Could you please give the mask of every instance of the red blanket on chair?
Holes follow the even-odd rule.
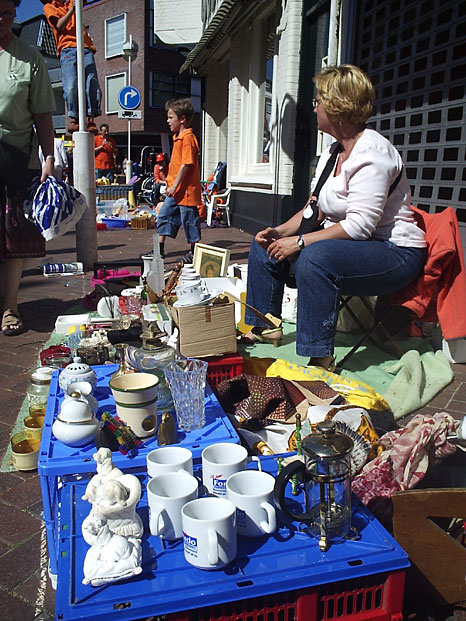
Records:
[[[440,213],[430,214],[413,207],[419,226],[425,231],[428,248],[427,262],[420,277],[405,289],[390,296],[390,304],[397,306],[402,305],[411,310],[423,321],[439,321],[445,340],[451,340],[466,337],[466,274],[458,223],[455,211],[450,206]]]

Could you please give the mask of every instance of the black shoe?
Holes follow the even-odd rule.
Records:
[[[192,263],[193,261],[193,252],[190,250],[187,254],[183,256],[182,261],[186,264]]]

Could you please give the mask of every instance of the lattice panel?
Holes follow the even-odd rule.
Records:
[[[414,204],[430,212],[441,211],[446,205],[455,208],[460,225],[466,226],[466,131],[465,127],[466,109],[466,0],[404,0],[394,1],[360,0],[356,42],[356,63],[366,71],[373,81],[377,92],[375,114],[370,123],[398,148],[403,158],[411,186]]]

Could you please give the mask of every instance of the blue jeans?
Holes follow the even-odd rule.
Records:
[[[112,184],[114,180],[114,169],[95,169],[95,178],[96,180],[100,178],[105,178],[109,179],[109,180]]]
[[[68,115],[70,118],[77,119],[79,115],[78,108],[77,69],[77,49],[72,47],[63,49],[60,53],[60,63],[62,72],[63,92]],[[89,49],[85,47],[84,54],[85,88],[86,94],[86,112],[87,116],[97,117],[101,115],[101,91],[98,80],[97,72],[94,60],[94,53]]]
[[[296,351],[298,355],[310,357],[323,357],[333,354],[335,334],[341,295],[383,295],[399,291],[416,279],[425,264],[427,253],[426,248],[399,247],[388,241],[372,240],[361,241],[349,240],[322,240],[305,247],[300,253],[295,266],[296,283],[298,291],[297,308]],[[280,318],[285,277],[287,270],[286,265],[268,257],[267,252],[253,240],[248,260],[247,303],[263,313],[269,313]],[[246,308],[245,321],[248,325],[265,326],[254,313]]]
[[[198,208],[195,206],[188,206],[178,205],[175,201],[173,197],[167,197],[163,203],[157,217],[157,231],[159,235],[168,236],[175,239],[181,225],[184,230],[187,242],[191,244],[200,241],[201,237],[200,230],[200,220]]]

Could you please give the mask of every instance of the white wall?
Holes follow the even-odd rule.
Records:
[[[155,0],[154,5],[154,32],[164,43],[181,45],[197,43],[202,36],[203,32],[203,27],[201,19],[201,0]]]

